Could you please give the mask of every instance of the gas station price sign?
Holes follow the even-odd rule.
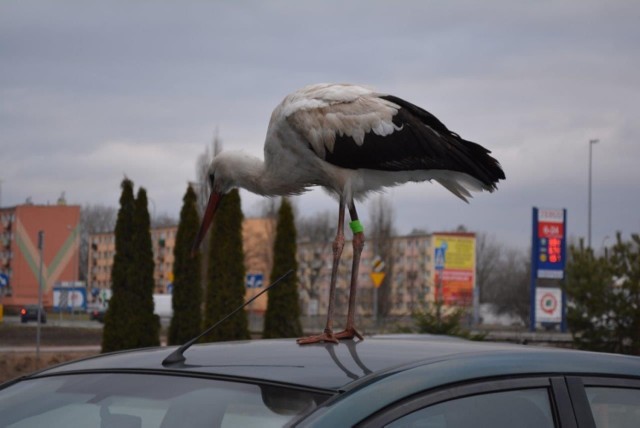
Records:
[[[534,227],[533,246],[536,253],[535,261],[536,266],[537,278],[547,278],[562,279],[564,276],[566,244],[565,241],[566,210],[562,209],[540,209],[534,208]]]

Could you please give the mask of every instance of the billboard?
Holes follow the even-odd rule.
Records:
[[[446,305],[472,305],[475,282],[475,235],[468,233],[437,233],[433,235],[434,251],[436,298],[441,299]]]
[[[55,312],[68,311],[87,311],[87,297],[86,288],[79,282],[70,282],[64,283],[58,283],[53,289],[53,308]]]

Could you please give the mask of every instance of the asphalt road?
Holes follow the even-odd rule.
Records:
[[[103,325],[96,321],[88,320],[79,316],[75,319],[70,315],[65,315],[65,318],[60,318],[58,314],[47,314],[47,326],[69,327],[86,328],[91,328],[102,329]],[[37,322],[31,321],[22,324],[19,316],[4,316],[2,322],[10,325],[35,326]]]

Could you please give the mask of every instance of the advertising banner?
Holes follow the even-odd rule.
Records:
[[[86,288],[83,286],[55,286],[53,289],[53,301],[54,311],[58,312],[63,311],[75,311],[79,310],[86,311],[87,307],[87,297]]]
[[[467,306],[472,305],[475,282],[475,234],[440,233],[434,235],[434,249],[436,296],[448,305],[458,305]]]

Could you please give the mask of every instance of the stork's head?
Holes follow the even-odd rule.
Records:
[[[233,181],[229,167],[224,160],[224,153],[220,153],[211,164],[208,171],[208,177],[210,189],[210,195],[207,206],[205,210],[200,228],[192,247],[192,255],[197,250],[213,220],[216,211],[224,195],[228,193],[233,187]]]

